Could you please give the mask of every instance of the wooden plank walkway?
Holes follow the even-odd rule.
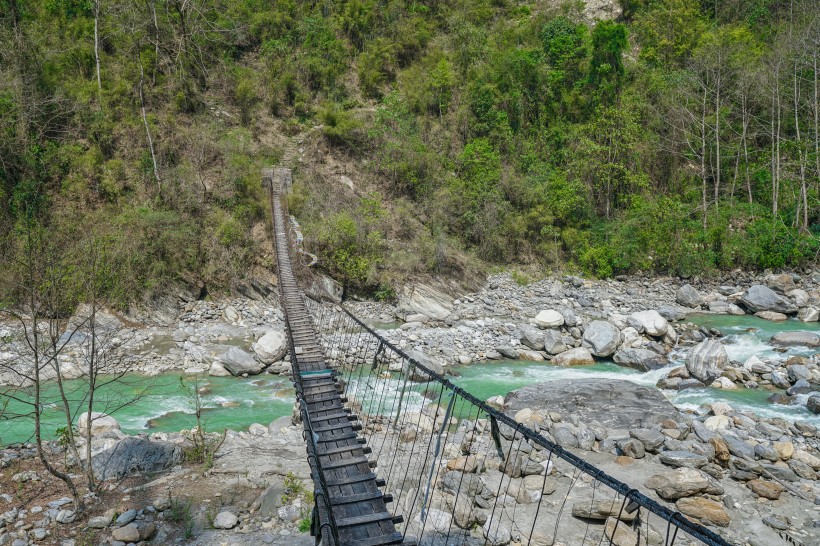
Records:
[[[308,452],[317,491],[326,490],[329,498],[330,514],[319,510],[319,517],[324,529],[332,528],[334,537],[323,536],[323,542],[338,537],[338,545],[373,546],[403,543],[403,536],[394,526],[403,520],[388,513],[386,504],[391,498],[382,494],[379,487],[384,485],[371,470],[371,465],[366,456],[370,451],[356,431],[361,429],[343,403],[335,373],[328,369],[317,335],[309,315],[292,269],[287,231],[287,217],[281,194],[291,175],[289,169],[278,168],[263,170],[263,185],[268,186],[273,220],[272,228],[277,260],[280,294],[291,351],[294,383],[299,397],[304,401],[302,416],[311,422],[305,424]]]

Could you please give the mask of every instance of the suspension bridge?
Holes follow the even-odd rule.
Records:
[[[334,546],[366,546],[405,544],[438,546],[571,545],[662,546],[689,545],[729,546],[721,536],[616,479],[539,433],[537,424],[529,428],[471,395],[379,335],[342,305],[308,299],[299,288],[291,255],[300,252],[291,242],[285,194],[292,178],[289,168],[264,169],[263,184],[269,191],[281,305],[285,318],[299,416],[302,422],[315,499],[312,532],[319,544]]]

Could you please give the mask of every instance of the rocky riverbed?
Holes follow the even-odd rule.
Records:
[[[753,391],[771,393],[771,402],[820,411],[820,398],[813,395],[820,381],[816,349],[820,343],[817,320],[820,315],[820,274],[810,271],[799,274],[738,274],[719,279],[626,278],[596,282],[576,277],[549,279],[522,286],[507,275],[491,276],[482,292],[454,296],[432,286],[418,285],[403,290],[399,304],[348,303],[353,313],[379,328],[391,342],[449,374],[473,363],[513,359],[572,368],[606,360],[636,370],[658,370],[658,385],[665,393],[688,392]],[[723,403],[705,404],[682,411],[673,407],[662,419],[640,419],[613,424],[578,407],[549,408],[521,402],[524,391],[492,402],[556,442],[579,452],[608,471],[703,523],[720,527],[740,543],[769,545],[783,532],[802,544],[820,544],[813,530],[818,519],[814,506],[820,451],[814,426],[806,421],[769,418]],[[275,301],[240,298],[226,301],[185,303],[174,323],[136,324],[121,316],[106,313],[102,318],[116,340],[112,345],[129,371],[153,375],[169,371],[222,375],[287,374],[291,371],[284,341],[282,316]],[[736,359],[738,353],[719,327],[695,324],[693,313],[739,317],[752,315],[781,327],[763,352]],[[344,338],[331,336],[332,312],[328,307],[321,329],[333,362],[341,363],[351,351]],[[77,377],[82,371],[83,339],[71,339],[61,361],[63,378]],[[606,408],[629,407],[628,386],[610,382],[606,387],[612,396]],[[20,341],[13,328],[4,326],[1,360],[9,361]],[[6,373],[1,379],[8,384],[16,376]],[[691,488],[683,483],[712,484]],[[550,389],[538,387],[543,397]],[[656,475],[674,480],[671,485]]]

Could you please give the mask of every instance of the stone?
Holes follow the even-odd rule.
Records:
[[[659,457],[661,462],[666,465],[676,468],[680,468],[684,467],[689,468],[699,468],[708,463],[708,460],[705,456],[686,451],[665,451],[660,453]]]
[[[590,365],[595,363],[592,353],[586,347],[578,347],[558,354],[553,357],[552,362],[553,364],[563,366]]]
[[[412,350],[408,352],[408,356],[432,372],[440,375],[444,375],[444,368],[440,363],[419,350]],[[432,380],[428,373],[412,364],[405,359],[402,363],[402,372],[405,376],[409,376],[409,380],[422,382]]]
[[[725,415],[714,415],[716,416],[711,416],[704,420],[704,426],[709,430],[713,432],[723,431],[729,428],[731,423],[730,419]]]
[[[781,322],[787,320],[788,316],[782,313],[771,311],[760,311],[754,314],[759,318],[773,322]]]
[[[775,451],[779,459],[786,461],[790,459],[794,453],[794,444],[790,441],[776,441],[772,443],[772,447]]]
[[[543,362],[545,359],[541,352],[532,350],[526,350],[522,349],[518,351],[518,358],[521,360],[536,362]]]
[[[795,382],[802,380],[810,381],[812,377],[812,373],[806,365],[800,364],[793,364],[789,365],[787,362],[787,371],[790,381]]]
[[[236,515],[227,511],[223,511],[218,513],[213,522],[213,527],[216,529],[231,529],[235,527],[238,523],[238,519]]]
[[[678,289],[676,293],[676,302],[684,307],[695,308],[699,306],[702,302],[702,297],[696,289],[689,284],[685,284]]]
[[[617,349],[621,342],[622,337],[619,329],[611,323],[607,321],[596,320],[592,322],[587,326],[583,336],[583,342],[584,346],[589,347],[593,355],[601,357],[607,357],[613,354]]]
[[[811,412],[815,414],[820,414],[820,395],[815,394],[808,397],[806,404],[807,409]]]
[[[796,286],[792,275],[787,273],[780,274],[774,274],[768,275],[765,279],[766,285],[775,291],[781,294],[787,294],[796,289]]]
[[[767,481],[760,479],[754,479],[746,483],[747,487],[759,497],[773,500],[777,500],[786,489],[778,483]]]
[[[619,349],[614,355],[613,359],[617,364],[643,371],[649,371],[662,368],[668,365],[669,361],[667,357],[646,349],[636,348]]]
[[[244,374],[253,375],[259,374],[264,369],[265,365],[257,360],[249,353],[237,347],[230,347],[219,359],[223,366],[234,376],[240,376]]]
[[[544,350],[544,333],[537,328],[530,325],[522,325],[520,328],[519,342],[527,347],[537,351]]]
[[[116,525],[121,526],[127,525],[135,520],[137,515],[137,509],[129,509],[119,515],[115,521]]]
[[[625,510],[622,510],[623,504],[622,500],[597,500],[587,499],[581,501],[575,502],[572,507],[572,515],[577,518],[599,520],[605,520],[611,517],[618,518],[622,521],[631,522],[636,518],[638,512],[627,513]]]
[[[723,495],[723,488],[705,473],[693,468],[678,468],[672,471],[651,476],[645,483],[646,487],[652,489],[662,498],[666,500],[675,500],[696,495],[702,493]]]
[[[785,516],[773,514],[765,517],[762,519],[763,523],[770,527],[777,530],[784,531],[788,530],[791,526],[789,518]]]
[[[512,347],[508,346],[498,346],[494,349],[503,357],[509,359],[513,359],[513,360],[518,358],[518,353],[516,349]]]
[[[543,310],[536,315],[535,320],[536,325],[540,328],[555,328],[564,325],[565,320],[563,315],[559,311],[553,310]]]
[[[770,380],[773,386],[783,389],[788,389],[792,386],[787,377],[787,376],[779,371],[773,371],[770,375]]]
[[[803,346],[811,348],[816,348],[820,346],[820,337],[817,333],[805,331],[794,331],[790,332],[782,332],[774,335],[771,339],[771,344],[783,347],[799,346]]]
[[[764,459],[773,462],[779,461],[779,456],[774,448],[761,443],[754,445],[754,451],[756,458],[760,459]]]
[[[224,309],[222,316],[225,321],[229,323],[234,323],[240,320],[241,317],[238,312],[234,307],[229,305]]]
[[[92,458],[92,467],[97,479],[103,480],[123,478],[137,471],[148,473],[165,470],[181,462],[182,458],[182,452],[179,446],[165,442],[155,442],[142,438],[129,437],[123,440],[113,447],[99,453]]]
[[[686,318],[686,314],[685,310],[679,307],[673,306],[666,305],[662,306],[659,306],[657,311],[661,316],[669,321],[678,321],[682,320]]]
[[[110,518],[103,516],[95,516],[88,519],[88,526],[95,529],[102,529],[108,526],[110,522]]]
[[[419,313],[427,316],[434,320],[444,321],[452,311],[454,298],[437,289],[425,284],[419,283],[405,285],[399,296],[399,309],[408,313]]]
[[[74,511],[69,509],[59,510],[55,519],[58,523],[66,524],[74,522],[76,518],[76,515]]]
[[[208,372],[210,376],[219,377],[227,377],[232,375],[230,371],[228,371],[219,361],[215,361],[210,365],[209,372]]]
[[[116,431],[120,431],[120,426],[116,419],[106,414],[98,412],[91,412],[91,435],[95,436],[103,434],[107,432]],[[77,427],[81,435],[86,436],[88,429],[88,422],[89,416],[88,412],[83,412],[78,418]]]
[[[559,331],[555,330],[545,330],[543,337],[543,347],[546,352],[552,355],[556,355],[566,351],[568,348],[563,339]]]
[[[618,441],[617,446],[623,454],[633,459],[642,459],[645,455],[645,447],[641,442],[633,438]]]
[[[739,388],[733,381],[726,377],[718,377],[712,382],[710,386],[716,388],[728,390],[735,390]]]
[[[667,320],[654,310],[650,310],[632,313],[628,319],[628,324],[640,332],[655,337],[662,337],[667,333],[668,325]]]
[[[688,371],[693,377],[706,383],[713,381],[729,364],[729,358],[723,345],[717,340],[710,339],[702,342],[691,349],[686,358],[685,364]]]
[[[510,543],[512,539],[512,534],[508,524],[504,523],[500,514],[495,514],[493,517],[488,519],[482,528],[484,537],[489,545],[494,546],[504,546]]]
[[[252,423],[249,427],[248,431],[251,435],[256,436],[264,436],[268,434],[268,428],[258,423]]]
[[[631,437],[641,442],[646,450],[651,453],[655,453],[664,445],[665,438],[659,431],[651,429],[639,428],[641,429],[633,429],[629,431]]]
[[[739,301],[750,312],[755,313],[762,311],[773,311],[787,315],[796,313],[798,309],[792,302],[763,285],[754,285],[744,292]]]
[[[730,518],[723,505],[713,500],[701,497],[687,497],[677,500],[676,505],[677,509],[683,514],[697,519],[704,523],[723,527],[728,526],[730,522]]]
[[[639,535],[627,525],[616,518],[612,517],[606,520],[604,530],[604,534],[611,544],[615,546],[646,546],[646,539],[644,535]]]
[[[117,540],[127,543],[137,543],[140,539],[140,535],[139,530],[135,524],[131,523],[125,526],[112,530],[112,537]]]
[[[283,358],[287,351],[287,343],[284,333],[276,331],[270,331],[261,336],[253,346],[253,349],[258,359],[265,364],[271,364]]]
[[[798,319],[803,322],[816,322],[820,320],[820,309],[813,307],[805,307],[798,312]]]
[[[566,415],[575,415],[580,422],[587,423],[598,421],[602,428],[609,430],[628,430],[634,428],[649,428],[655,425],[660,425],[665,419],[678,419],[679,412],[658,389],[633,383],[625,380],[594,378],[596,379],[579,379],[557,380],[525,386],[510,393],[506,399],[508,411],[515,412],[527,408],[537,411],[546,411]]]
[[[787,463],[789,467],[795,474],[801,478],[809,480],[816,480],[817,476],[816,472],[807,464],[797,460],[789,459]]]
[[[451,470],[466,473],[473,473],[477,471],[479,467],[479,462],[475,455],[471,455],[467,456],[462,456],[448,461],[446,465],[447,470]]]

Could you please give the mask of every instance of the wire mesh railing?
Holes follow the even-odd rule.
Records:
[[[358,415],[377,465],[375,471],[385,482],[385,494],[393,497],[393,510],[405,516],[399,531],[421,544],[438,545],[595,545],[729,545],[724,538],[618,480],[547,438],[548,418],[534,411],[523,425],[450,382],[420,355],[397,347],[341,306],[305,300],[320,337],[328,365],[339,371],[349,407]]]

